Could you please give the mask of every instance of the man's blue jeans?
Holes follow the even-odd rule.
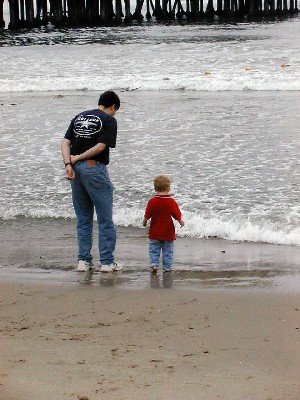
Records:
[[[113,197],[113,186],[110,180],[106,165],[96,162],[96,166],[89,166],[86,161],[79,161],[74,165],[75,177],[71,182],[73,205],[77,219],[78,255],[78,260],[92,261],[91,251],[93,238],[93,222],[94,208],[96,211],[98,226],[98,245],[101,264],[109,264],[115,261],[113,253],[115,249],[116,239],[116,230],[112,219]]]
[[[171,268],[173,263],[173,259],[174,241],[162,241],[150,239],[149,244],[149,248],[150,266],[154,266],[159,265],[160,254],[162,251],[162,259],[163,267],[167,270]]]

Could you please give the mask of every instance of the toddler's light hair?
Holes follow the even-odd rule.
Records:
[[[156,192],[161,192],[170,191],[170,189],[171,181],[169,177],[164,175],[159,175],[154,178],[154,188]]]

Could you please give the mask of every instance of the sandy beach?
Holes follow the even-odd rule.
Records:
[[[192,23],[158,24],[149,21],[124,27],[84,27],[76,29],[57,29],[50,24],[40,29],[3,32],[0,38],[2,57],[0,67],[0,184],[0,400],[300,400],[300,213],[299,114],[300,66],[299,17],[284,20],[223,23],[196,24]],[[117,114],[118,128],[117,147],[112,150],[109,171],[114,187],[114,221],[117,226],[116,261],[125,268],[120,273],[77,272],[76,224],[70,191],[61,157],[60,144],[71,119],[79,112],[96,107],[100,93],[109,88],[120,94],[121,106]],[[149,273],[147,230],[141,227],[145,207],[153,192],[153,177],[168,174],[172,181],[171,192],[182,210],[185,228],[179,228],[175,245],[173,274]],[[93,262],[98,263],[96,226],[94,232]]]
[[[76,255],[75,220],[28,220],[20,219],[1,222],[1,258],[0,277],[1,337],[0,396],[2,400],[51,400],[138,399],[142,396],[147,399],[264,400],[300,400],[300,327],[299,248],[295,247],[223,241],[180,238],[176,241],[175,270],[173,274],[150,275],[147,264],[147,243],[146,231],[142,229],[118,228],[117,258],[125,267],[122,275],[104,276],[98,270],[93,274],[78,274],[74,268]]]
[[[299,374],[300,334],[299,294],[293,293],[252,292],[247,290],[143,290],[132,290],[86,286],[75,287],[56,285],[37,285],[25,283],[1,283],[1,399],[9,400],[118,399],[160,399],[287,400],[298,400],[300,396]]]

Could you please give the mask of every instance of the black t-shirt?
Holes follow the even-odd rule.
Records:
[[[71,155],[78,155],[83,153],[99,143],[107,144],[105,150],[96,156],[95,155],[94,159],[106,165],[109,163],[109,149],[110,147],[114,148],[116,146],[117,130],[117,122],[115,118],[98,109],[93,109],[95,110],[84,111],[73,118],[65,135],[65,138],[71,141]]]

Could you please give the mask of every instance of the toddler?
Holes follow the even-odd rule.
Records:
[[[154,178],[154,190],[156,191],[156,195],[148,201],[143,221],[143,226],[147,226],[147,221],[151,218],[149,233],[149,246],[150,268],[152,272],[157,272],[159,265],[160,253],[162,252],[163,271],[168,272],[172,270],[173,258],[174,240],[176,240],[175,233],[175,229],[172,217],[180,223],[181,227],[184,226],[184,222],[181,218],[181,212],[177,203],[169,194],[171,181],[168,176],[161,175]]]

